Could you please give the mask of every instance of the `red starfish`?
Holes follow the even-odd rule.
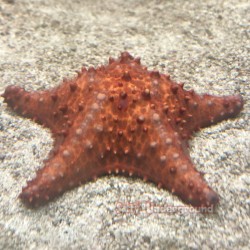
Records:
[[[2,96],[9,106],[23,116],[28,117],[51,129],[55,142],[50,158],[46,162],[44,168],[38,171],[37,176],[24,187],[19,197],[27,204],[31,206],[38,206],[47,202],[65,191],[103,175],[114,173],[140,177],[153,182],[179,196],[183,201],[196,207],[212,207],[217,204],[219,200],[218,196],[205,182],[201,174],[197,172],[190,158],[188,151],[188,140],[196,130],[237,115],[243,107],[243,101],[241,95],[220,97],[208,95],[198,95],[192,90],[188,91],[183,89],[183,84],[178,84],[172,81],[168,75],[161,74],[157,71],[147,71],[147,67],[141,66],[139,57],[134,59],[129,53],[125,52],[116,60],[110,58],[107,66],[96,68],[83,69],[74,80],[65,80],[63,84],[49,91],[35,92],[28,92],[17,86],[8,86]]]

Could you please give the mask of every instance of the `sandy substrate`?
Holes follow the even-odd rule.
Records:
[[[222,95],[241,93],[245,101],[245,108],[236,119],[226,121],[197,133],[190,144],[192,158],[198,169],[205,173],[205,180],[220,194],[220,204],[214,214],[205,215],[183,208],[174,213],[168,209],[162,211],[161,208],[181,208],[183,203],[166,191],[157,189],[153,184],[144,183],[139,180],[116,177],[106,177],[80,187],[66,193],[55,201],[37,210],[30,210],[23,206],[17,197],[27,180],[35,176],[36,170],[40,168],[48,155],[53,143],[49,131],[34,123],[18,116],[8,108],[0,97],[0,249],[7,249],[201,249],[245,249],[249,246],[250,224],[250,121],[249,117],[250,81],[250,63],[249,58],[250,40],[250,5],[248,0],[208,1],[154,1],[128,1],[118,0],[99,1],[33,0],[7,1],[0,0],[0,94],[9,83],[22,86],[29,90],[37,90],[48,89],[59,84],[63,77],[71,77],[83,66],[96,66],[107,62],[109,56],[117,57],[121,51],[128,50],[131,54],[142,57],[142,63],[153,69],[170,74],[176,81],[186,83],[185,88],[192,88],[199,93],[206,93]]]

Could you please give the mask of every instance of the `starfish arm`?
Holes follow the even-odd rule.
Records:
[[[194,104],[191,113],[196,119],[195,123],[197,128],[206,127],[232,117],[234,117],[242,110],[243,106],[243,100],[240,95],[222,96],[220,97],[206,94],[202,96],[196,96],[190,105]]]
[[[178,164],[173,165],[173,169],[176,165],[176,173],[173,173],[174,169],[165,172],[166,179],[165,180],[165,184],[170,191],[177,196],[182,200],[188,204],[190,204],[195,207],[212,207],[216,206],[219,201],[219,198],[215,191],[212,190],[207,184],[202,177],[200,173],[196,171],[194,166],[191,161],[183,158]],[[169,175],[176,175],[174,179],[169,180]]]
[[[91,163],[88,159],[88,152],[83,150],[79,143],[79,141],[75,146],[68,147],[68,143],[71,138],[67,138],[67,140],[63,141],[55,152],[54,149],[51,153],[51,157],[45,162],[45,166],[37,172],[36,177],[30,181],[27,182],[27,186],[23,188],[21,193],[19,196],[26,205],[30,207],[37,207],[42,205],[50,201],[64,192],[82,184],[91,179],[90,177],[94,177],[95,174],[93,166],[96,166],[95,162]]]
[[[154,173],[156,174],[151,173],[154,177],[153,182],[159,183],[158,187],[159,186],[167,189],[171,192],[176,195],[182,200],[188,204],[190,204],[195,207],[214,207],[219,201],[218,195],[209,187],[205,181],[202,176],[195,168],[193,164],[187,151],[185,143],[181,143],[178,135],[173,136],[175,132],[168,128],[168,135],[166,141],[166,146],[163,146],[160,152],[161,155],[167,157],[162,157],[159,155],[161,162],[155,163],[154,168]]]
[[[55,138],[54,146],[50,154],[49,159],[45,162],[45,166],[37,172],[37,176],[32,180],[28,182],[26,187],[24,187],[20,195],[21,200],[27,205],[31,207],[37,207],[46,203],[63,193],[73,188],[104,174],[108,172],[104,165],[100,156],[101,154],[98,149],[99,139],[93,131],[95,120],[91,120],[89,125],[87,131],[84,130],[86,125],[83,121],[81,115],[76,122],[72,125],[71,130],[66,136],[58,135]],[[89,119],[86,117],[85,122]],[[92,113],[92,114],[94,118],[94,113]]]
[[[49,91],[45,91],[29,92],[18,86],[8,86],[2,96],[7,104],[18,113],[25,117],[30,118],[42,125],[51,129],[53,133],[64,133],[72,125],[70,121],[72,121],[75,115],[83,110],[83,102],[79,100],[81,96],[74,93],[80,90],[76,88],[79,80],[83,80],[78,77],[77,79],[66,81],[60,86]],[[84,77],[83,75],[80,77]]]
[[[172,122],[172,126],[177,128],[183,139],[190,139],[194,131],[197,131],[201,128],[206,127],[232,117],[235,117],[242,110],[244,103],[243,99],[240,95],[222,96],[215,96],[206,94],[202,95],[197,94],[192,90],[186,90],[183,88],[183,84],[179,84],[167,78],[168,77],[163,75],[161,76],[168,80],[164,80],[166,84],[162,84],[160,93],[164,93],[162,98],[166,101],[164,103],[159,105],[166,116],[168,120]]]

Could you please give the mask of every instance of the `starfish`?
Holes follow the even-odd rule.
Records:
[[[239,95],[226,96],[198,95],[192,90],[184,90],[183,84],[179,84],[170,79],[169,75],[161,74],[157,71],[148,71],[146,67],[141,65],[140,58],[134,58],[127,52],[123,52],[117,60],[110,58],[107,65],[96,68],[83,68],[74,79],[64,80],[62,84],[50,90],[29,92],[18,86],[8,86],[2,96],[7,104],[18,113],[50,129],[54,139],[54,147],[45,163],[44,167],[38,171],[36,177],[23,188],[20,197],[23,202],[30,207],[37,207],[46,203],[68,190],[104,175],[112,173],[139,177],[146,181],[150,181],[176,195],[184,202],[198,208],[203,207],[214,207],[219,201],[218,194],[209,187],[199,172],[195,168],[190,158],[188,150],[188,141],[196,131],[200,129],[237,115],[243,107],[243,98]]]

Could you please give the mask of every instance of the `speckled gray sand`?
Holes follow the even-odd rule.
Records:
[[[127,203],[127,211],[139,203],[147,207],[149,201],[155,205],[155,209],[165,206],[183,207],[183,203],[164,190],[159,190],[153,185],[137,180],[113,177],[106,177],[78,188],[65,194],[54,202],[38,210],[28,210],[21,204],[17,197],[27,180],[33,177],[47,155],[52,145],[51,137],[48,131],[30,121],[19,117],[9,110],[0,97],[0,249],[175,249],[179,248],[204,249],[247,249],[250,234],[249,153],[250,144],[249,107],[250,85],[249,68],[250,6],[249,1],[232,0],[228,1],[173,1],[61,1],[22,0],[20,1],[0,1],[0,94],[9,83],[24,86],[30,90],[46,89],[58,85],[63,76],[73,76],[75,70],[80,69],[82,64],[88,66],[101,64],[107,61],[109,55],[118,56],[120,51],[128,50],[134,55],[142,57],[142,62],[151,68],[170,73],[176,80],[186,82],[186,88],[193,88],[200,93],[223,94],[241,93],[246,103],[243,112],[237,118],[203,130],[195,136],[191,144],[191,152],[192,158],[198,169],[206,173],[205,177],[208,182],[221,196],[221,202],[215,214],[206,216],[192,212],[162,213],[150,210],[121,215],[118,207]]]

